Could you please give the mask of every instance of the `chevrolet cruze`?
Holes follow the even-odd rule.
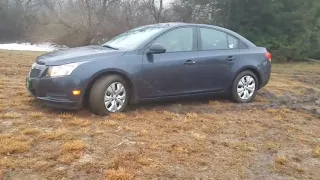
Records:
[[[46,104],[55,108],[76,109],[87,107],[94,113],[98,115],[105,115],[109,113],[121,112],[130,104],[144,101],[157,100],[181,97],[202,96],[208,96],[218,93],[228,94],[237,103],[247,103],[253,100],[258,90],[265,86],[269,81],[271,69],[271,55],[264,47],[259,47],[240,35],[230,30],[216,26],[196,24],[178,23],[163,23],[138,27],[122,34],[99,46],[89,46],[66,49],[45,54],[38,57],[32,66],[26,81],[27,88],[32,95]]]

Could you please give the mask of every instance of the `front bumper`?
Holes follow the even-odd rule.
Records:
[[[66,76],[62,77],[57,77],[53,78],[49,77],[38,77],[34,78],[26,77],[26,84],[27,88],[31,95],[35,97],[46,105],[54,108],[65,109],[81,109],[83,102],[83,93],[78,96],[74,96],[72,93],[73,90],[80,90],[83,92],[83,88],[81,86],[81,80],[75,77],[71,76]]]

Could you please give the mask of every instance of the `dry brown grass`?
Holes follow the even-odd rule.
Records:
[[[10,179],[117,179],[257,179],[317,179],[320,175],[320,150],[319,146],[320,128],[320,123],[315,102],[319,97],[320,87],[320,65],[306,63],[285,65],[274,65],[272,77],[270,83],[259,92],[254,102],[246,105],[233,103],[226,99],[194,100],[179,101],[171,103],[157,103],[134,106],[126,112],[103,117],[92,115],[86,110],[72,112],[57,111],[45,107],[28,94],[25,88],[25,78],[38,53],[9,51],[0,51],[0,170]]]
[[[61,146],[61,152],[66,152],[79,151],[84,150],[86,146],[84,142],[81,140],[76,140],[68,142],[67,142]]]
[[[77,118],[75,118],[69,122],[70,125],[84,127],[91,125],[91,121]]]
[[[86,147],[85,143],[81,140],[73,140],[75,141],[70,141],[63,144],[60,149],[60,154],[57,160],[59,162],[65,164],[70,164],[81,157],[82,152]]]
[[[235,150],[248,151],[255,151],[256,149],[252,146],[245,142],[235,142],[237,143],[233,143],[229,146],[231,147],[237,149]]]
[[[320,146],[319,146],[315,148],[314,151],[314,156],[318,158],[320,158]]]
[[[22,129],[22,134],[27,135],[36,135],[41,133],[42,132],[38,129],[34,128],[28,128],[23,130]]]
[[[0,138],[0,145],[1,143],[0,149],[0,153],[4,154],[21,153],[29,151],[31,147],[29,142],[24,137],[8,135],[1,135]]]
[[[115,113],[117,114],[112,114],[110,115],[110,119],[117,120],[123,120],[127,118],[127,116],[123,113]]]
[[[187,113],[186,117],[187,115],[187,118],[194,119],[198,118],[200,116],[196,113]]]
[[[139,156],[136,160],[136,162],[144,166],[148,166],[148,165],[152,164],[152,159],[151,159],[146,156]]]
[[[204,141],[206,138],[206,136],[195,132],[192,132],[191,135],[198,141]]]
[[[288,162],[288,158],[287,157],[283,155],[280,155],[275,158],[275,163],[279,164],[280,165],[284,165]]]
[[[115,126],[119,124],[115,121],[111,120],[105,120],[107,121],[103,121],[99,124],[102,125],[111,126]]]
[[[0,159],[0,168],[16,168],[19,163],[19,161],[9,156],[7,156]]]
[[[44,133],[40,135],[40,138],[46,140],[58,140],[62,139],[62,138],[67,132],[67,130],[65,129],[58,129],[58,130],[47,132]]]
[[[272,67],[273,72],[278,73],[286,73],[290,74],[294,73],[319,72],[319,63],[315,63],[309,62],[311,63],[297,63],[279,64],[273,64]]]
[[[181,153],[187,153],[190,151],[186,148],[181,146],[176,145],[172,145],[172,148],[174,152]]]
[[[66,120],[70,120],[74,118],[74,114],[68,113],[61,113],[60,115],[59,113],[59,118]]]
[[[129,180],[133,179],[133,175],[129,173],[129,172],[122,168],[120,168],[117,170],[112,169],[107,171],[106,176],[106,180]]]
[[[3,180],[4,178],[4,172],[1,168],[0,170],[0,180]]]
[[[67,152],[69,153],[64,153],[59,156],[57,160],[59,162],[65,164],[70,164],[76,160],[80,158],[80,155],[76,153],[72,152]]]
[[[50,168],[54,168],[52,167],[56,164],[55,163],[46,161],[38,161],[34,163],[33,162],[32,168],[37,171],[43,171],[50,170]]]
[[[16,119],[21,117],[21,114],[20,113],[12,112],[7,112],[5,113],[1,115],[0,114],[0,118],[7,119]]]
[[[30,118],[35,119],[35,120],[44,118],[44,116],[42,112],[32,112],[29,114]]]
[[[154,160],[144,154],[127,152],[127,153],[118,154],[112,158],[108,166],[110,170],[111,169],[122,169],[120,168],[133,169],[139,167],[149,166],[155,163]]]
[[[264,143],[265,148],[268,150],[276,152],[281,147],[280,144],[272,141],[266,141],[268,142]]]

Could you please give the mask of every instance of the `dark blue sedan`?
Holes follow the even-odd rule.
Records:
[[[49,53],[38,57],[31,69],[26,81],[27,88],[33,96],[50,106],[57,108],[77,109],[87,105],[92,112],[99,115],[123,111],[129,104],[152,100],[196,96],[208,96],[218,93],[226,93],[236,102],[243,103],[252,102],[258,90],[265,86],[269,81],[271,69],[271,55],[264,47],[258,47],[251,42],[235,32],[217,26],[181,23],[165,23],[139,27],[122,34],[112,39],[101,46],[90,46],[66,49]]]

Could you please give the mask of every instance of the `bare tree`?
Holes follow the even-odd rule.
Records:
[[[1,27],[0,31],[10,32],[10,29],[15,29],[14,36],[20,36],[33,41],[52,41],[61,44],[65,44],[71,46],[83,45],[95,42],[98,39],[109,38],[127,30],[141,25],[150,24],[156,22],[163,22],[165,9],[163,5],[163,0],[77,0],[3,0],[0,4],[0,23],[5,24],[5,17],[10,17],[10,21],[14,27]],[[2,10],[11,9],[11,14]],[[169,15],[166,20],[170,18]]]
[[[147,0],[146,2],[146,6],[147,6],[149,10],[151,15],[153,16],[156,23],[160,23],[161,22],[161,18],[163,10],[163,0],[157,0],[159,1],[153,0]]]

